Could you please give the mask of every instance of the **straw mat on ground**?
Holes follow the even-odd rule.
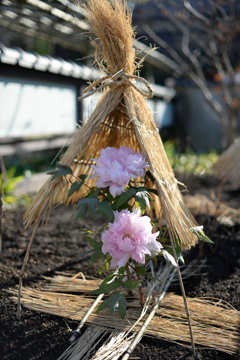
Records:
[[[230,183],[233,190],[236,190],[240,188],[240,137],[238,137],[234,142],[219,158],[217,162],[213,165],[212,169],[217,178],[224,182],[227,181]]]
[[[236,353],[240,334],[239,325],[240,313],[228,305],[216,299],[210,299],[188,298],[188,302],[191,314],[194,339],[196,344],[215,349],[231,354]],[[52,283],[42,290],[38,290],[25,287],[22,292],[22,304],[29,309],[47,313],[80,321],[94,300],[92,296],[89,292],[97,287],[98,280],[88,280],[76,279],[72,282],[71,278],[64,276],[59,276],[52,279]],[[189,345],[189,329],[183,301],[182,297],[169,293],[165,297],[155,315],[146,330],[145,334],[170,341],[178,342]],[[117,312],[114,316],[110,316],[107,310],[97,314],[95,309],[88,319],[88,324],[111,331],[116,330],[127,331],[139,318],[141,311],[138,300],[128,299],[128,304],[127,317],[124,321],[117,317]],[[62,292],[68,281],[73,288],[74,292],[86,292],[80,295],[57,292],[57,286]],[[148,313],[138,323],[134,329],[134,332],[138,332]],[[15,301],[17,301],[17,290],[10,290]]]
[[[135,334],[128,334],[123,331],[115,330],[110,332],[109,328],[104,329],[103,327],[88,326],[85,331],[78,340],[68,347],[64,352],[57,360],[118,360],[120,357],[128,348],[134,335]],[[99,344],[103,343],[98,350]],[[103,344],[104,337],[106,339]]]
[[[138,67],[133,46],[134,34],[131,24],[131,14],[127,9],[125,1],[89,0],[85,8],[86,16],[96,36],[93,44],[96,50],[96,63],[107,75],[89,86],[85,91],[83,97],[89,96],[99,89],[103,92],[95,108],[86,123],[82,125],[73,138],[68,149],[61,159],[61,164],[72,168],[73,175],[65,175],[54,180],[50,177],[34,197],[25,215],[25,225],[37,224],[40,219],[46,218],[53,206],[62,202],[69,203],[76,203],[86,189],[81,188],[79,192],[73,194],[69,199],[67,195],[70,186],[80,174],[89,174],[91,170],[92,159],[98,157],[102,149],[108,146],[120,147],[127,146],[143,153],[149,162],[151,172],[155,180],[155,184],[160,197],[154,197],[154,209],[158,219],[163,217],[167,220],[169,229],[175,239],[179,239],[182,248],[188,249],[198,241],[197,236],[191,232],[190,228],[197,225],[194,219],[185,205],[172,169],[165,153],[159,133],[154,121],[152,112],[148,108],[145,97],[152,97],[152,92],[146,80],[136,76]],[[141,81],[146,87],[145,93],[137,87],[135,80]],[[87,185],[91,186],[95,182],[89,181]]]

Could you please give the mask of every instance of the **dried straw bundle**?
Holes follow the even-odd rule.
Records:
[[[104,91],[95,109],[85,124],[78,130],[65,154],[61,160],[61,164],[71,167],[74,175],[63,176],[52,181],[50,177],[35,196],[27,210],[24,221],[26,226],[38,223],[40,218],[45,219],[53,206],[62,202],[69,203],[75,203],[83,194],[82,189],[67,199],[67,194],[71,183],[75,181],[75,175],[89,174],[91,170],[92,158],[97,158],[101,150],[108,146],[127,146],[143,153],[146,157],[150,165],[150,171],[154,177],[159,196],[155,198],[155,209],[158,218],[164,216],[167,221],[170,230],[174,238],[179,240],[182,248],[187,249],[196,243],[198,239],[189,229],[197,224],[184,203],[171,167],[168,160],[151,112],[146,103],[145,97],[152,97],[152,92],[147,82],[135,75],[138,66],[135,62],[135,58],[133,46],[134,34],[131,24],[131,14],[127,10],[125,1],[89,0],[85,8],[86,15],[97,37],[93,44],[96,50],[96,62],[105,72],[107,76],[89,86],[85,91],[84,97],[88,96],[98,90]],[[135,78],[145,84],[148,92],[144,93],[134,83]],[[87,185],[92,185],[91,180]]]
[[[191,313],[194,336],[195,343],[201,345],[231,354],[235,354],[238,348],[239,334],[239,323],[240,315],[238,311],[214,299],[209,299],[188,298],[188,302]],[[77,295],[43,291],[27,288],[23,288],[22,304],[29,309],[59,316],[76,320],[81,320],[93,301],[92,297],[84,295]],[[146,329],[145,334],[170,341],[179,342],[185,344],[189,344],[189,331],[188,324],[182,297],[172,294],[167,294],[163,300],[160,306],[152,320]],[[135,322],[138,321],[133,331],[138,332],[148,315],[148,313],[138,322],[141,310],[139,301],[128,301],[128,317],[124,321],[115,316],[110,316],[108,311],[103,311],[99,314],[94,311],[88,318],[87,322],[98,329],[102,327],[102,331],[106,331],[106,327],[110,331],[115,330],[128,331]],[[17,290],[10,290],[13,295],[13,300],[17,302]]]
[[[185,202],[187,206],[190,210],[193,215],[206,215],[210,216],[215,217],[218,222],[227,226],[232,226],[240,223],[240,211],[233,208],[229,207],[223,203],[218,201],[217,199],[214,201],[205,196],[201,194],[197,194],[193,196],[188,195],[184,197]]]
[[[93,326],[89,326],[80,338],[65,351],[57,360],[118,360],[121,355],[126,351],[130,344],[133,336],[133,334],[129,335],[124,332],[118,330],[114,331],[109,334],[109,328],[103,329],[102,327],[98,328]],[[98,344],[103,342],[103,338],[109,335],[105,342],[103,344],[97,351],[94,355],[95,350],[96,351]]]
[[[224,182],[228,181],[231,185],[233,190],[236,190],[240,188],[240,137],[238,137],[234,142],[219,158],[217,162],[213,165],[212,169],[217,178]]]

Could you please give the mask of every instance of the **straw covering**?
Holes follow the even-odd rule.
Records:
[[[101,280],[84,280],[70,277],[63,274],[49,279],[52,282],[41,290],[27,288],[23,288],[22,304],[29,309],[59,316],[76,320],[81,320],[84,315],[94,301],[92,297],[89,293],[97,287]],[[235,354],[238,348],[239,334],[239,312],[229,305],[215,299],[188,298],[189,308],[191,312],[195,343],[201,345],[231,354]],[[145,331],[145,335],[147,335],[167,340],[181,342],[188,346],[189,342],[189,330],[182,297],[169,293],[165,297]],[[87,320],[87,323],[103,331],[121,330],[127,332],[131,327],[138,320],[142,310],[137,298],[130,298],[128,301],[128,315],[125,320],[121,320],[117,315],[110,316],[108,310],[101,311],[100,313],[96,313],[96,308]],[[138,332],[148,315],[148,312],[136,325],[132,331]],[[17,301],[17,290],[11,290],[14,300]],[[71,291],[76,294],[70,294]],[[92,348],[91,342],[89,348]],[[81,343],[84,343],[83,338]]]
[[[83,194],[83,189],[68,198],[67,196],[70,185],[76,180],[74,176],[90,173],[93,158],[98,158],[101,149],[111,146],[117,147],[124,146],[130,147],[134,150],[143,153],[150,165],[150,170],[155,180],[155,185],[160,196],[154,198],[154,207],[157,218],[164,217],[174,238],[180,242],[182,248],[187,249],[196,243],[198,239],[189,229],[197,225],[184,203],[171,167],[164,150],[162,142],[145,98],[152,96],[152,92],[147,82],[143,79],[136,76],[137,66],[133,46],[134,34],[131,24],[131,13],[127,10],[126,3],[121,1],[97,0],[89,0],[85,8],[86,16],[96,35],[93,45],[96,50],[95,60],[99,67],[107,74],[103,79],[92,84],[86,89],[83,97],[90,96],[94,91],[102,90],[102,95],[89,119],[76,133],[68,149],[61,160],[61,164],[72,168],[73,174],[65,175],[60,178],[49,179],[34,197],[25,215],[25,226],[36,224],[39,220],[47,217],[49,212],[53,206],[62,202],[75,204]],[[136,79],[146,84],[146,94],[138,89]],[[94,184],[94,180],[89,180],[88,185]]]
[[[240,163],[239,159],[240,153],[240,137],[238,137],[230,147],[225,151],[223,153],[219,158],[217,162],[213,165],[212,169],[214,174],[215,174],[218,179],[224,182],[228,181],[230,183],[232,190],[236,190],[240,188]]]

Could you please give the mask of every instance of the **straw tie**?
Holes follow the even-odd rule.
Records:
[[[83,95],[77,100],[81,100],[90,96],[98,91],[99,91],[106,87],[119,86],[123,84],[127,84],[131,86],[143,96],[146,98],[152,98],[154,94],[148,82],[148,81],[141,77],[133,75],[126,74],[122,69],[115,74],[113,75],[109,75],[102,77],[102,78],[95,81],[90,85],[83,91]],[[144,84],[147,89],[147,92],[143,91],[137,87],[131,79],[136,79],[142,83]],[[97,85],[102,84],[99,86]],[[111,81],[106,81],[109,80]]]

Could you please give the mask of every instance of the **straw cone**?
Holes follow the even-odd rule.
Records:
[[[216,199],[214,201],[205,196],[201,194],[197,194],[193,196],[188,195],[184,197],[185,202],[187,206],[191,211],[192,215],[206,215],[210,216],[215,217],[218,222],[227,226],[232,226],[240,223],[240,211],[230,207],[221,202]]]
[[[188,249],[198,241],[197,237],[189,229],[197,224],[184,203],[171,167],[168,160],[151,112],[147,106],[145,97],[151,97],[152,93],[147,82],[141,78],[137,79],[146,85],[146,94],[136,87],[135,83],[137,67],[133,47],[134,34],[131,24],[131,14],[127,10],[125,1],[89,0],[85,8],[87,18],[96,34],[97,40],[93,42],[96,50],[96,63],[108,74],[101,80],[89,86],[84,97],[93,93],[98,88],[102,88],[102,95],[88,121],[78,130],[65,154],[61,160],[61,164],[71,167],[74,175],[63,176],[52,181],[50,177],[33,199],[26,212],[24,221],[26,226],[37,223],[41,219],[45,219],[53,206],[62,202],[75,204],[83,194],[83,188],[68,199],[67,196],[70,185],[76,180],[75,175],[86,174],[90,173],[93,158],[98,158],[101,150],[109,146],[119,147],[127,146],[143,153],[146,157],[150,165],[150,169],[155,179],[155,185],[160,196],[154,199],[155,213],[160,220],[162,216],[167,220],[168,226],[173,235],[180,243],[182,248]],[[91,181],[87,184],[91,186],[95,182]]]
[[[213,165],[212,169],[217,178],[224,182],[227,181],[231,183],[232,189],[239,189],[240,187],[240,137],[238,137],[234,142],[219,158],[217,162]]]

